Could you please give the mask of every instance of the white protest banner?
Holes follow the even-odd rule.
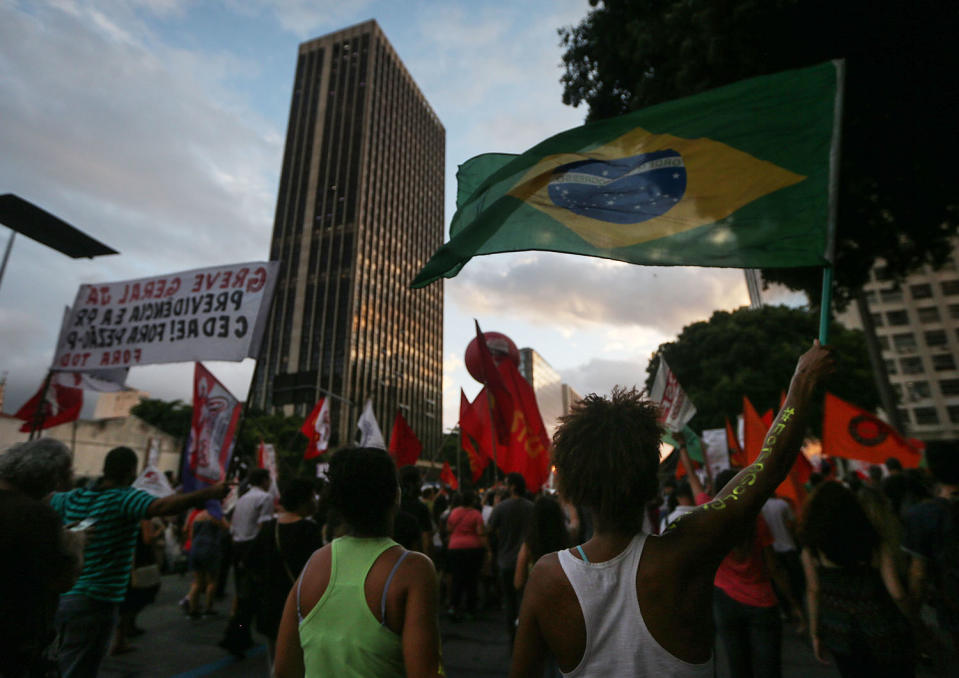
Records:
[[[81,371],[162,363],[208,360],[240,361],[247,357],[256,357],[264,329],[275,283],[279,262],[247,262],[111,283],[81,285],[63,328],[52,366],[55,370]]]
[[[132,486],[137,489],[143,490],[156,497],[165,497],[174,494],[174,490],[171,486],[165,474],[160,471],[152,464],[148,464],[144,470],[134,482]]]
[[[357,423],[357,427],[360,432],[360,437],[359,446],[373,448],[386,449],[386,445],[382,434],[374,415],[372,407],[372,402],[369,398],[366,402],[364,409]]]
[[[730,467],[728,444],[726,434],[725,428],[709,429],[703,430],[701,436],[704,449],[704,456],[711,473],[714,478],[723,470]]]
[[[661,422],[669,431],[681,431],[689,421],[696,413],[696,408],[688,398],[674,375],[667,365],[664,357],[660,356],[659,367],[649,397],[660,405],[662,416]]]

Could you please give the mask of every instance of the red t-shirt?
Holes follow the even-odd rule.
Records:
[[[447,519],[447,528],[450,534],[448,548],[453,549],[464,549],[481,548],[483,544],[479,535],[483,522],[481,511],[474,508],[461,506],[453,509]]]
[[[769,607],[778,604],[763,558],[763,549],[773,544],[774,540],[770,531],[764,520],[758,517],[755,534],[749,555],[743,560],[737,560],[735,551],[729,553],[721,563],[714,579],[714,585],[719,588],[731,598],[743,604],[755,607]]]

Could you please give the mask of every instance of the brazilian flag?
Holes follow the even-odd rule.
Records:
[[[433,255],[411,286],[420,288],[442,277],[453,277],[475,255],[528,250],[558,251],[649,265],[689,265],[719,267],[766,268],[826,265],[830,215],[831,178],[838,146],[839,64],[831,63],[754,78],[615,118],[599,121],[557,134],[520,155],[484,154],[471,159],[459,167],[457,209],[450,227],[450,240]]]

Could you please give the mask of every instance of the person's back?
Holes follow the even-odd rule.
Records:
[[[389,538],[360,538],[345,536],[333,541],[329,548],[329,571],[318,563],[328,578],[327,586],[311,610],[300,619],[299,634],[307,676],[320,675],[334,667],[337,676],[383,676],[405,676],[400,635],[387,625],[386,605],[389,587],[400,564],[410,552],[403,550],[384,559],[393,562],[385,581],[381,576],[373,577],[368,588],[367,579],[384,552],[399,546]],[[369,606],[369,598],[379,599],[379,606]],[[298,595],[298,607],[302,612],[301,602]]]
[[[526,586],[510,676],[541,676],[547,651],[553,655],[560,670],[577,676],[650,675],[679,677],[711,675],[714,626],[711,618],[714,572],[730,549],[747,535],[763,504],[789,473],[805,431],[804,417],[819,380],[833,368],[829,352],[815,344],[799,361],[784,404],[754,464],[740,472],[713,500],[679,521],[665,535],[654,537],[642,533],[645,504],[656,495],[661,431],[658,424],[659,409],[634,390],[615,389],[610,400],[591,395],[576,405],[554,436],[553,456],[561,495],[566,501],[592,509],[596,528],[591,540],[573,549],[539,559]],[[623,568],[610,586],[625,587],[604,596],[602,586],[577,584],[579,569],[598,579],[607,571]],[[608,665],[617,661],[608,655],[624,642],[629,662],[610,675]],[[616,624],[627,612],[635,631],[619,642]],[[590,593],[581,600],[578,593],[589,588]],[[640,622],[649,634],[640,633]]]

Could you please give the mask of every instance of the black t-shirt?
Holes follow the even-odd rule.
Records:
[[[287,596],[296,579],[313,553],[323,545],[321,528],[310,520],[304,519],[289,523],[279,523],[274,519],[262,524],[244,563],[254,578],[258,591],[257,608],[257,630],[275,640]]]
[[[428,507],[415,496],[403,496],[401,500],[400,510],[410,514],[416,519],[421,532],[432,532],[432,523]]]
[[[396,513],[394,521],[393,539],[407,550],[422,550],[422,542],[421,538],[422,532],[416,517],[405,511],[401,510]]]
[[[533,508],[533,503],[524,498],[512,497],[500,502],[494,509],[490,517],[489,524],[490,530],[495,533],[497,541],[497,565],[502,569],[508,570],[515,569],[519,551],[525,538],[527,527]]]
[[[74,558],[65,548],[62,536],[62,524],[59,515],[45,504],[14,491],[0,490],[0,595],[0,663],[3,669],[16,673],[13,668],[35,660],[38,654],[49,644],[60,590],[69,588],[69,574],[75,567]]]

